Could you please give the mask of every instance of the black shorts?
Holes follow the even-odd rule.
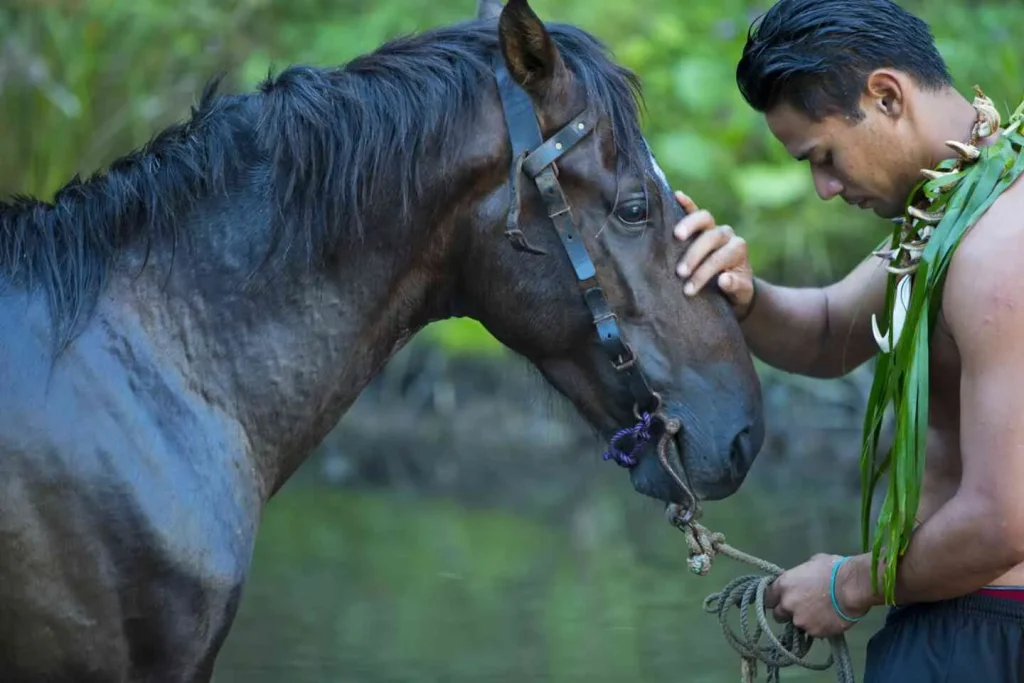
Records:
[[[871,639],[867,648],[864,683],[1024,683],[1024,602],[981,594],[972,594],[960,598],[933,603],[917,604],[891,608],[884,625]]]

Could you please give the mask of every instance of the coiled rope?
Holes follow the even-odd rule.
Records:
[[[765,591],[769,584],[782,573],[783,569],[769,562],[741,551],[727,544],[724,535],[712,532],[692,519],[686,520],[678,506],[670,505],[667,510],[669,521],[683,532],[690,553],[689,564],[691,571],[700,576],[709,574],[714,556],[723,555],[752,566],[765,573],[741,576],[734,579],[721,590],[708,596],[703,603],[704,611],[718,616],[724,638],[741,657],[741,679],[743,683],[755,683],[758,661],[766,666],[768,683],[778,683],[781,669],[793,665],[812,670],[823,671],[835,665],[837,683],[856,683],[847,643],[843,634],[828,638],[831,650],[829,657],[821,663],[811,661],[806,657],[815,640],[790,622],[785,624],[783,633],[778,636],[769,626],[765,608]],[[739,608],[740,632],[735,631],[728,621],[729,609]],[[755,616],[753,623],[750,618],[751,608]]]

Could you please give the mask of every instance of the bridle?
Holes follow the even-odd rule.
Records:
[[[683,505],[681,523],[688,523],[697,513],[697,500],[684,477],[675,471],[668,459],[668,445],[682,427],[680,421],[665,414],[660,395],[651,389],[643,373],[633,349],[626,341],[596,276],[596,268],[577,229],[567,199],[557,178],[555,162],[594,130],[598,116],[591,104],[547,140],[543,139],[532,100],[526,91],[513,80],[502,56],[497,54],[493,65],[512,150],[511,201],[507,219],[505,235],[517,250],[538,255],[546,255],[545,251],[530,244],[519,225],[520,201],[520,176],[525,173],[538,188],[549,217],[573,268],[584,300],[588,307],[600,341],[615,370],[623,376],[632,394],[637,424],[614,434],[604,460],[614,459],[621,467],[630,468],[637,466],[637,455],[645,443],[658,438],[657,452],[660,464],[688,500]],[[618,442],[630,436],[635,444],[628,452],[619,449]]]

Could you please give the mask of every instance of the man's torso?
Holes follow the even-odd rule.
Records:
[[[957,345],[941,313],[931,338],[929,377],[929,430],[927,436],[927,453],[925,474],[916,521],[921,524],[954,496],[960,486],[962,466],[960,447],[960,383],[961,363]],[[1009,202],[1024,208],[1024,185],[1017,183],[1005,192],[997,202]],[[1024,586],[1024,565],[1019,565],[992,584]],[[1024,248],[1024,231],[1018,245],[1007,245],[1012,249]],[[986,239],[985,235],[975,234],[972,239]]]

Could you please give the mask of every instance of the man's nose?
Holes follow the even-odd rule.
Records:
[[[823,173],[814,172],[814,183],[816,191],[821,199],[827,201],[842,193],[844,189],[843,185],[835,178]]]

